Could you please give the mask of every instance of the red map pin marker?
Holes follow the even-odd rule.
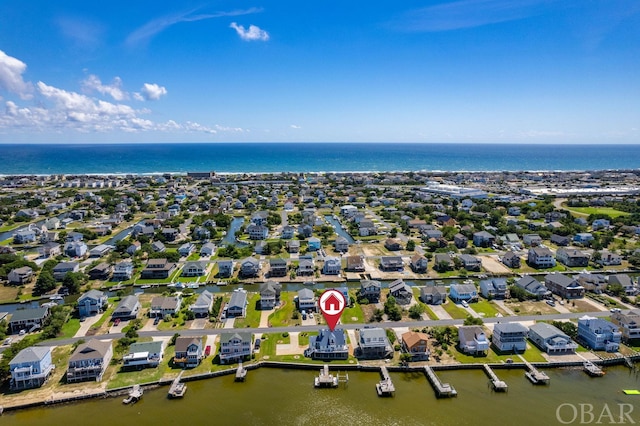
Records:
[[[335,328],[346,305],[346,301],[344,296],[340,291],[333,289],[327,289],[321,296],[319,302],[319,308],[325,319],[330,330],[333,331]]]

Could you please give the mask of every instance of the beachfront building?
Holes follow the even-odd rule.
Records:
[[[123,356],[123,368],[127,369],[140,368],[154,368],[158,366],[163,357],[164,349],[164,345],[163,341],[153,341],[151,342],[137,342],[130,345],[129,348],[128,353]]]
[[[333,332],[328,329],[320,329],[318,336],[309,336],[309,347],[305,352],[305,356],[309,357],[315,360],[327,360],[340,359],[344,360],[348,359],[348,351],[347,338],[345,330],[341,328],[336,328]]]
[[[626,342],[640,339],[640,310],[635,309],[627,312],[617,311],[611,314],[611,321],[620,328],[622,335],[622,339]]]
[[[542,322],[539,322],[529,327],[528,338],[540,349],[551,355],[571,353],[574,353],[578,346],[570,337],[556,327],[550,324]]]
[[[38,387],[42,386],[54,370],[55,366],[52,361],[51,351],[51,347],[31,346],[20,351],[9,363],[9,370],[11,375],[10,384],[11,389],[25,389]]]
[[[134,267],[131,261],[126,260],[116,263],[114,267],[113,272],[111,279],[113,281],[125,281],[130,280],[133,274]]]
[[[528,329],[520,323],[514,322],[508,322],[504,323],[495,323],[491,343],[499,352],[515,352],[513,353],[524,352],[526,349],[526,340],[528,333]]]
[[[149,259],[146,266],[141,273],[141,279],[167,279],[172,271],[176,268],[176,264],[170,262],[165,258],[156,258],[152,259]]]
[[[220,339],[220,362],[223,364],[238,362],[249,359],[252,351],[252,341],[253,335],[249,332],[229,332],[227,333],[222,333]]]
[[[411,287],[407,284],[401,279],[397,279],[389,284],[389,294],[395,298],[398,304],[403,305],[408,305],[411,301],[413,297],[413,293]]]
[[[71,383],[90,380],[96,381],[100,381],[113,356],[112,340],[104,341],[93,339],[88,342],[80,344],[73,353],[69,359],[66,377],[67,383]]]
[[[384,329],[379,327],[364,327],[359,330],[357,357],[361,358],[368,359],[378,359],[387,358],[393,356],[393,349]]]
[[[578,338],[588,347],[593,350],[604,350],[607,352],[617,352],[622,338],[622,334],[617,326],[606,320],[585,315],[578,319]]]

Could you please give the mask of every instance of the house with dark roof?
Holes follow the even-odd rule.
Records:
[[[447,288],[444,286],[428,285],[420,288],[420,300],[425,303],[434,305],[443,304],[446,300],[447,294]]]
[[[21,309],[16,310],[12,315],[7,327],[12,335],[23,330],[30,332],[42,328],[45,321],[50,315],[49,308],[45,306],[42,306],[37,308]]]
[[[79,263],[75,262],[60,262],[54,267],[52,271],[54,278],[58,281],[62,281],[68,272],[79,272]]]
[[[141,279],[164,279],[168,278],[172,271],[176,268],[176,264],[170,262],[165,258],[154,258],[148,260],[146,266],[141,273]]]
[[[588,266],[590,256],[582,251],[575,249],[560,247],[556,253],[556,257],[557,261],[568,267],[583,267]]]
[[[328,329],[320,329],[317,336],[309,336],[309,347],[305,352],[305,356],[309,357],[315,360],[328,360],[339,359],[344,360],[348,359],[348,351],[347,338],[345,330],[341,328],[337,328],[332,331]]]
[[[401,256],[382,256],[380,260],[380,269],[384,271],[401,271],[405,268]]]
[[[341,271],[342,266],[342,262],[340,257],[329,256],[325,258],[324,265],[323,263],[322,273],[326,275],[339,275]]]
[[[198,366],[204,357],[204,349],[203,347],[204,337],[200,336],[194,337],[189,337],[181,336],[176,338],[175,345],[175,353],[173,361],[176,365],[186,368],[192,368]]]
[[[547,287],[542,283],[537,280],[533,277],[529,275],[524,275],[522,278],[518,279],[515,283],[516,286],[522,288],[526,293],[539,299],[547,297],[551,295],[551,293]]]
[[[264,310],[272,309],[279,304],[280,299],[281,287],[282,287],[280,283],[270,280],[260,285],[260,308]]]
[[[256,277],[259,275],[260,269],[260,261],[252,257],[250,257],[245,259],[241,262],[240,273],[244,278]]]
[[[490,299],[505,299],[507,291],[507,283],[505,278],[491,278],[489,279],[481,280],[479,284],[480,289],[481,293],[485,298]]]
[[[521,266],[521,260],[520,256],[516,253],[512,251],[508,251],[502,256],[501,260],[503,264],[511,268],[516,269],[520,268]]]
[[[578,283],[575,279],[558,273],[554,273],[545,275],[545,285],[551,292],[565,299],[575,299],[584,297],[585,292],[585,288]]]
[[[499,322],[494,325],[493,334],[491,340],[492,345],[500,352],[508,352],[521,353],[526,350],[526,340],[528,333],[528,329],[520,323],[514,322]]]
[[[473,234],[473,244],[478,247],[489,247],[495,244],[496,237],[490,233],[486,231],[480,231]]]
[[[402,279],[397,279],[390,283],[389,286],[390,293],[389,294],[395,298],[398,304],[403,305],[408,305],[411,301],[413,297],[413,293],[411,287],[405,283]]]
[[[80,296],[77,301],[77,304],[79,315],[81,318],[95,315],[99,313],[103,312],[105,306],[107,306],[108,300],[107,295],[103,292],[98,290],[92,289],[85,293]]]
[[[422,254],[417,253],[411,257],[410,264],[411,269],[416,273],[426,273],[428,266],[428,259]]]
[[[153,318],[158,317],[163,318],[168,315],[172,315],[177,314],[181,306],[182,300],[180,296],[157,296],[152,299],[149,314],[149,316]]]
[[[365,269],[364,260],[362,256],[354,255],[356,256],[348,256],[346,260],[347,264],[346,269],[346,271],[351,272],[361,272],[365,271]]]
[[[141,305],[137,297],[133,295],[130,295],[125,297],[121,300],[112,314],[112,319],[119,319],[123,320],[130,319],[135,319],[141,307]]]
[[[469,271],[481,271],[481,262],[480,258],[467,254],[462,254],[458,256],[458,257],[462,264],[465,269]]]
[[[379,327],[365,327],[358,330],[358,347],[355,355],[359,358],[368,359],[378,359],[387,358],[393,356],[393,349],[384,329]]]
[[[556,261],[553,256],[553,253],[546,247],[537,246],[535,247],[531,247],[528,252],[527,263],[528,261],[529,266],[536,268],[550,268],[556,266]]]
[[[31,346],[20,351],[9,363],[9,370],[11,375],[10,386],[13,389],[25,389],[39,387],[43,385],[55,369],[55,365],[52,361],[51,351],[51,347]]]
[[[217,261],[218,267],[218,277],[223,278],[228,278],[232,276],[233,275],[234,267],[234,261],[232,260],[219,260]]]
[[[442,272],[452,269],[454,267],[454,263],[452,258],[450,254],[444,253],[435,253],[434,258],[433,267],[435,271]]]
[[[220,362],[223,364],[238,362],[249,359],[251,357],[252,349],[252,341],[253,337],[250,332],[242,332],[234,332],[222,333],[220,337]]]
[[[608,275],[608,282],[609,286],[613,286],[620,285],[624,290],[625,294],[629,296],[638,294],[638,288],[634,282],[629,275],[625,274],[617,274],[613,275]]]
[[[366,298],[370,302],[376,303],[380,299],[381,289],[381,282],[374,280],[361,280],[360,283],[359,298]]]
[[[103,341],[92,338],[89,342],[83,343],[78,346],[69,359],[66,377],[67,383],[71,383],[90,380],[97,381],[101,380],[106,369],[108,367],[113,355],[112,340]]]
[[[457,233],[454,237],[454,245],[459,249],[463,249],[467,247],[468,243],[468,238],[464,235],[460,233]]]
[[[287,275],[288,270],[287,259],[275,258],[269,260],[270,267],[269,272],[269,277],[283,277]]]

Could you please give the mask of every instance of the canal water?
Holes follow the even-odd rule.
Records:
[[[325,218],[329,224],[333,226],[335,231],[337,235],[344,237],[348,242],[350,244],[355,244],[355,241],[351,235],[344,229],[341,223],[332,216],[330,215],[326,215]]]
[[[349,382],[336,389],[317,389],[313,388],[314,371],[287,370],[266,368],[250,371],[245,383],[234,383],[234,375],[188,383],[188,390],[183,400],[167,400],[167,387],[147,391],[139,403],[129,406],[122,405],[122,397],[92,400],[58,406],[38,408],[5,413],[1,420],[3,425],[89,424],[93,425],[134,424],[181,425],[186,424],[287,425],[482,425],[535,425],[580,424],[581,404],[586,412],[590,406],[597,419],[607,409],[617,418],[620,404],[632,404],[624,407],[635,422],[640,422],[640,396],[626,396],[620,390],[640,387],[637,374],[624,367],[610,367],[605,377],[591,378],[579,369],[565,369],[545,370],[551,378],[550,386],[533,386],[524,376],[523,369],[497,370],[498,376],[509,384],[508,393],[494,393],[488,386],[488,379],[481,370],[438,371],[439,378],[457,388],[458,397],[438,400],[423,373],[390,373],[397,391],[394,398],[378,398],[374,385],[381,379],[377,373],[363,372],[349,372]],[[600,424],[608,424],[611,420],[605,417]],[[570,423],[575,413],[579,416]]]

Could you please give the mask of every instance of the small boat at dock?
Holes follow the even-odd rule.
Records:
[[[604,375],[605,373],[602,369],[590,361],[585,361],[583,364],[583,368],[586,373],[590,376],[595,377],[599,377]]]
[[[143,393],[143,389],[138,385],[134,385],[132,389],[131,389],[127,398],[123,399],[123,403],[126,404],[130,404],[138,402],[142,397]]]

